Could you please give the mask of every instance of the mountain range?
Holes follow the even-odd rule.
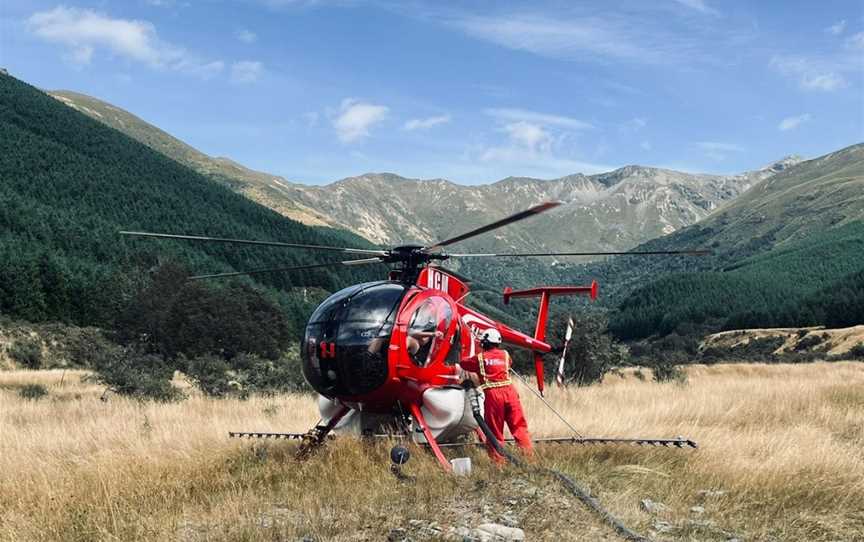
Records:
[[[695,223],[760,182],[800,162],[794,155],[757,170],[736,175],[695,174],[635,165],[596,175],[575,174],[552,180],[512,177],[488,185],[463,186],[444,179],[417,180],[388,173],[371,173],[343,179],[324,186],[307,186],[273,175],[248,169],[226,158],[210,157],[128,112],[100,100],[74,92],[52,91],[53,97],[176,160],[226,185],[283,215],[309,225],[347,229],[381,245],[428,244],[496,220],[543,201],[556,200],[565,204],[553,211],[460,245],[460,250],[503,251],[621,251]]]
[[[610,330],[626,340],[678,333],[697,335],[737,326],[850,324],[864,317],[856,307],[864,305],[864,145],[860,144],[811,160],[791,156],[758,170],[735,175],[693,174],[651,167],[629,166],[595,176],[576,174],[552,180],[511,177],[489,185],[464,186],[442,179],[418,180],[387,173],[370,173],[320,186],[307,186],[243,167],[228,159],[210,157],[129,113],[96,99],[68,92],[55,92],[53,97],[206,176],[286,216],[310,225],[349,230],[377,244],[430,243],[493,221],[542,201],[557,200],[565,203],[556,210],[459,245],[459,251],[551,251],[710,249],[713,255],[705,258],[612,258],[582,266],[566,260],[550,266],[548,260],[471,262],[465,269],[491,287],[499,283],[576,282],[600,278],[610,316]],[[496,289],[476,286],[474,297],[494,311]]]

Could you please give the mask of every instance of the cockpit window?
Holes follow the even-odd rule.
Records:
[[[452,310],[449,303],[443,297],[435,296],[427,299],[416,309],[409,322],[406,344],[410,358],[417,366],[424,367],[431,363],[438,356],[441,349],[448,349],[449,344],[444,341],[452,319]]]
[[[343,347],[365,347],[368,353],[377,354],[386,349],[398,309],[399,303],[404,292],[404,286],[397,284],[383,284],[363,291],[353,296],[350,300],[347,313],[341,323],[337,343]]]
[[[390,282],[378,282],[353,286],[336,293],[325,301],[315,312],[307,325],[302,352],[304,373],[314,389],[326,395],[359,395],[373,391],[386,380],[388,368],[387,358],[389,342],[397,312],[406,289],[402,284]]]
[[[332,321],[339,318],[341,310],[349,299],[363,288],[363,283],[346,288],[335,293],[325,300],[314,312],[309,319],[309,323],[319,323]]]

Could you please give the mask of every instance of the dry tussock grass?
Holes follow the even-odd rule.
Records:
[[[81,381],[87,373],[70,371],[0,372],[0,540],[290,540],[308,536],[323,540],[377,540],[414,517],[455,525],[461,516],[494,519],[498,507],[515,495],[523,495],[525,481],[542,486],[541,493],[519,500],[517,515],[531,540],[615,539],[592,517],[570,501],[549,480],[490,467],[481,451],[469,451],[477,467],[470,480],[442,475],[429,455],[416,450],[407,470],[419,478],[415,485],[398,484],[387,471],[387,445],[368,446],[349,440],[334,443],[307,463],[293,461],[294,443],[254,444],[226,439],[228,430],[304,431],[318,420],[314,402],[308,395],[219,401],[194,395],[181,403],[141,403],[116,397],[100,402],[101,387]],[[548,399],[587,436],[686,436],[699,442],[699,451],[613,447],[570,447],[550,445],[539,450],[538,463],[566,470],[591,488],[610,509],[635,528],[648,533],[655,519],[638,508],[643,497],[667,504],[670,510],[659,517],[676,527],[674,532],[657,537],[687,540],[724,540],[730,532],[749,540],[864,540],[864,366],[854,363],[821,363],[806,365],[735,365],[690,367],[687,385],[642,382],[632,374],[608,377],[603,384],[583,389],[549,390]],[[563,435],[568,432],[535,397],[521,392],[534,435]],[[47,385],[50,395],[39,401],[23,401],[14,390],[27,382]],[[707,499],[696,494],[703,489],[722,489],[728,493]],[[706,512],[693,524],[689,508],[702,504]]]

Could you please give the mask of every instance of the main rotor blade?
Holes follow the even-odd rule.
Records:
[[[460,235],[423,248],[421,252],[428,253],[437,249],[490,231],[546,211],[561,205],[561,202],[553,201],[535,206],[495,222]]]
[[[537,257],[560,256],[628,256],[633,255],[637,256],[654,255],[687,255],[698,256],[711,255],[713,252],[706,250],[678,250],[676,251],[649,251],[595,252],[568,252],[546,253],[448,253],[447,256],[451,257]]]
[[[187,280],[197,280],[215,278],[219,278],[248,275],[278,272],[282,272],[309,269],[339,266],[356,266],[377,263],[383,263],[380,258],[369,258],[364,259],[341,261],[290,267],[274,268],[235,272],[231,272],[215,274],[192,276]]]
[[[333,251],[345,253],[384,256],[388,255],[388,252],[383,250],[363,249],[340,247],[317,245],[297,244],[272,241],[262,241],[213,237],[142,232],[120,231],[121,235],[157,238],[227,243],[292,248]]]

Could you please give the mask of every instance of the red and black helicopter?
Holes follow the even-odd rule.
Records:
[[[508,258],[566,256],[633,255],[701,255],[704,251],[505,253],[445,253],[443,248],[557,207],[560,202],[547,202],[487,225],[428,246],[408,245],[379,250],[141,232],[119,232],[125,235],[210,242],[245,244],[337,252],[365,257],[335,262],[283,268],[196,276],[194,280],[335,266],[357,266],[383,263],[395,265],[387,280],[352,285],[329,296],[313,313],[306,326],[301,351],[303,373],[310,386],[319,393],[320,423],[307,434],[283,433],[230,433],[237,437],[303,438],[305,450],[320,445],[332,430],[368,434],[396,430],[428,445],[444,469],[451,469],[441,446],[478,430],[471,412],[466,390],[459,386],[464,377],[458,363],[478,352],[483,331],[497,329],[505,343],[532,351],[538,391],[542,394],[544,387],[543,357],[561,350],[545,342],[550,298],[562,295],[583,295],[595,300],[599,292],[596,281],[587,286],[547,286],[521,290],[504,289],[504,303],[519,297],[540,297],[540,306],[533,336],[517,331],[463,304],[469,292],[468,281],[439,264],[451,258]],[[683,438],[651,439],[586,438],[577,436],[537,441],[588,443],[626,442],[636,444],[695,447],[695,443]]]

